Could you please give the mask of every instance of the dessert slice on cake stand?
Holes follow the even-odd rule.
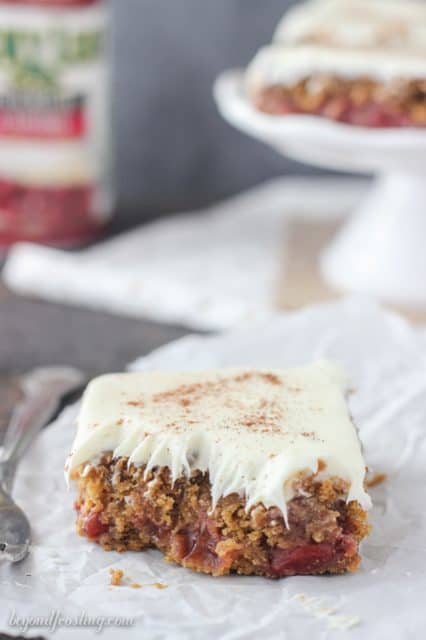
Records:
[[[417,4],[408,15],[398,17],[400,29],[396,35],[396,16],[404,7],[394,0],[391,6],[378,0],[367,7],[366,0],[351,0],[351,7],[358,7],[358,28],[355,47],[352,22],[339,18],[335,39],[338,43],[323,42],[312,33],[296,42],[289,35],[289,26],[294,13],[281,23],[273,44],[260,50],[246,71],[227,71],[215,83],[214,93],[220,112],[229,123],[250,135],[272,146],[284,155],[309,164],[341,171],[376,175],[376,180],[370,194],[324,252],[321,259],[321,270],[327,282],[341,290],[372,294],[391,303],[426,308],[426,287],[421,284],[426,271],[426,253],[423,247],[426,230],[426,53],[411,36],[418,31],[414,14],[421,12],[426,19],[426,7]],[[340,6],[331,0],[315,1],[306,4],[304,19],[309,15],[312,30],[319,19],[318,7],[328,7],[332,14]],[[375,41],[385,31],[389,37],[390,29],[393,37],[384,44]],[[367,42],[359,36],[368,33]]]
[[[398,304],[426,307],[426,287],[419,286],[419,281],[426,273],[426,253],[424,249],[426,234],[426,131],[415,128],[376,129],[333,122],[318,116],[298,115],[273,116],[257,111],[250,102],[244,90],[244,76],[240,71],[225,72],[215,84],[215,96],[221,113],[228,122],[252,136],[272,146],[282,154],[311,165],[355,173],[374,173],[376,180],[368,196],[323,254],[321,260],[321,269],[327,281],[333,286],[343,290],[373,294],[386,301]]]

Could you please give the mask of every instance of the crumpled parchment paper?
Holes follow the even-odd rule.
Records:
[[[278,581],[240,577],[212,578],[167,564],[158,552],[110,554],[74,534],[73,494],[64,487],[63,464],[74,434],[75,407],[67,410],[54,425],[44,431],[19,469],[15,495],[33,522],[34,539],[30,557],[19,566],[0,566],[0,629],[18,633],[17,622],[58,612],[64,616],[127,616],[135,620],[129,628],[105,628],[103,638],[198,640],[235,640],[264,637],[285,640],[339,638],[386,640],[424,638],[426,623],[426,331],[409,327],[404,321],[363,300],[351,299],[273,318],[257,326],[217,337],[187,337],[133,363],[132,369],[185,369],[233,365],[289,366],[326,356],[345,365],[356,392],[350,399],[351,409],[359,428],[367,463],[373,471],[387,473],[388,480],[371,490],[374,506],[370,516],[374,531],[363,545],[363,564],[358,574],[329,577],[296,577]],[[59,628],[53,634],[47,629],[32,627],[31,633],[60,638],[93,638],[96,630],[85,628]],[[124,569],[124,586],[111,587],[109,569]],[[136,590],[129,585],[134,582],[144,585]]]
[[[155,221],[78,252],[68,252],[26,243],[17,244],[11,249],[2,274],[3,281],[16,293],[68,304],[74,304],[126,316],[149,318],[158,321],[185,325],[197,329],[221,330],[236,326],[248,320],[264,318],[274,312],[283,269],[288,220],[298,216],[310,219],[341,216],[351,211],[365,193],[365,183],[359,180],[337,178],[287,177],[272,180],[203,211],[184,213]]]

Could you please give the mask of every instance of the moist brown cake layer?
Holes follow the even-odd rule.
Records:
[[[426,126],[426,80],[401,80],[385,85],[367,78],[345,79],[332,76],[318,75],[306,78],[291,86],[275,85],[263,88],[255,92],[252,98],[257,109],[266,113],[277,115],[292,113],[320,115],[330,119],[362,126],[379,127]]]
[[[127,458],[114,459],[108,454],[98,465],[76,470],[73,476],[78,482],[79,494],[76,502],[78,533],[97,542],[106,550],[133,551],[156,548],[163,552],[168,560],[194,570],[215,575],[234,573],[275,577],[355,571],[359,564],[358,543],[369,531],[366,514],[356,501],[346,504],[347,485],[338,478],[319,482],[314,476],[298,479],[298,491],[303,494],[288,503],[289,529],[285,524],[281,511],[276,508],[266,508],[260,504],[246,512],[243,498],[234,493],[221,499],[212,512],[211,489],[208,474],[195,471],[190,478],[179,478],[173,485],[168,468],[154,469],[144,478],[145,467],[128,466]]]

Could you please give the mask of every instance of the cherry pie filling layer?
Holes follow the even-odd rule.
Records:
[[[426,80],[399,81],[386,86],[367,78],[350,80],[329,76],[311,76],[291,86],[277,85],[265,86],[252,93],[252,100],[258,110],[273,115],[296,114],[307,114],[321,116],[332,120],[359,126],[382,128],[391,127],[426,127]]]

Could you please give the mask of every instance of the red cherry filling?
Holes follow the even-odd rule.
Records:
[[[89,538],[94,539],[98,538],[99,536],[108,531],[108,525],[104,524],[101,519],[101,514],[98,512],[93,512],[85,518],[83,527],[86,534]]]
[[[389,104],[372,101],[362,105],[356,104],[347,96],[341,95],[322,99],[316,105],[309,109],[298,103],[296,98],[289,94],[285,94],[279,87],[271,87],[258,96],[256,103],[259,109],[267,113],[278,115],[294,114],[315,115],[324,117],[328,119],[358,126],[378,128],[421,126],[423,124],[414,122],[408,114]]]

